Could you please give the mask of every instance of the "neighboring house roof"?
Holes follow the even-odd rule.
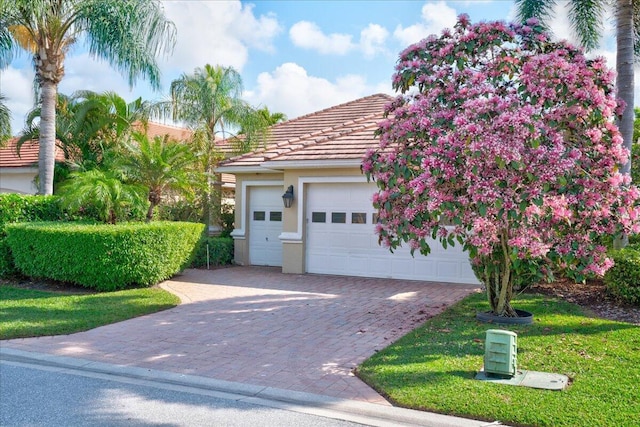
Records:
[[[383,94],[375,94],[277,124],[271,127],[265,148],[223,161],[217,171],[230,173],[272,170],[299,167],[302,163],[306,167],[357,166],[368,149],[378,147],[378,141],[374,137],[374,132],[383,117],[385,105],[392,101],[393,97]]]
[[[167,135],[172,139],[179,141],[185,141],[190,139],[193,133],[190,129],[168,125],[160,123],[149,121],[146,126],[147,135],[151,138],[158,136],[163,137]],[[141,123],[137,123],[133,125],[139,130],[144,127]]]
[[[16,145],[19,138],[11,138],[4,148],[0,148],[0,168],[13,168],[38,167],[39,145],[37,142],[31,141],[25,142],[21,147],[19,155],[18,156]],[[64,155],[60,149],[56,148],[56,161],[64,161]]]

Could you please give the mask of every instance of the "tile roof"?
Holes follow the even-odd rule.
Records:
[[[31,141],[24,143],[21,148],[19,156],[17,152],[16,145],[18,138],[11,138],[4,148],[0,148],[0,167],[4,168],[37,167],[38,163],[39,149],[38,143]],[[60,149],[56,148],[56,161],[64,161],[64,155]]]
[[[160,123],[149,121],[146,127],[147,131],[147,135],[152,138],[159,136],[164,137],[162,136],[168,135],[172,139],[179,141],[185,141],[191,138],[194,133],[190,129],[168,125]],[[139,130],[143,125],[139,123],[135,123],[134,127]]]
[[[377,147],[378,143],[373,134],[379,121],[383,119],[384,106],[394,98],[384,94],[375,94],[280,123],[272,126],[265,148],[226,160],[220,164],[221,171],[240,169],[244,167],[259,167],[266,162],[277,169],[277,162],[303,161],[360,160],[368,149]]]
[[[168,125],[156,122],[149,121],[147,124],[147,135],[152,138],[159,136],[163,137],[163,136],[167,135],[171,138],[181,142],[187,141],[193,136],[193,132],[191,129]],[[228,141],[216,136],[216,146],[221,153],[223,153],[226,157],[230,157],[233,153],[234,149],[231,143]],[[139,131],[142,127],[142,124],[137,123],[134,125]]]

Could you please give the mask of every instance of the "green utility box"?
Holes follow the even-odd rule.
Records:
[[[484,365],[484,372],[489,375],[505,376],[512,377],[516,374],[517,366],[517,334],[511,331],[499,330],[487,330],[486,335]]]

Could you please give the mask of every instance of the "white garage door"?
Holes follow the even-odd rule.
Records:
[[[281,186],[250,187],[249,194],[250,199],[249,204],[250,211],[249,214],[249,260],[251,265],[276,266],[282,266],[282,244],[279,236],[282,232],[282,211],[283,207],[282,196],[284,192]]]
[[[339,184],[309,184],[307,194],[306,229],[306,272],[315,273],[449,282],[458,283],[478,283],[472,271],[467,254],[458,246],[444,250],[439,242],[435,241],[431,245],[432,253],[425,257],[417,252],[413,258],[408,248],[399,248],[393,253],[378,244],[378,237],[375,233],[376,211],[372,205],[372,196],[376,190],[375,184],[366,184],[343,183]]]

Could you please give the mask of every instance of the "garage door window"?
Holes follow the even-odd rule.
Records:
[[[352,213],[351,218],[352,218],[351,221],[352,224],[366,224],[366,213]]]
[[[312,215],[312,222],[315,223],[325,223],[326,221],[326,213],[324,212],[313,212]]]
[[[270,221],[277,222],[281,222],[282,220],[282,212],[277,211],[274,211],[270,212]]]
[[[344,212],[333,212],[332,215],[331,222],[334,223],[346,223],[346,213]]]
[[[265,221],[265,211],[254,211],[253,214],[253,220],[256,221]]]

